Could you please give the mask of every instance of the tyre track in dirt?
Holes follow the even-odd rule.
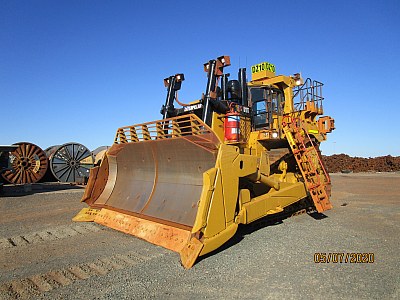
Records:
[[[105,256],[91,261],[69,266],[63,268],[29,276],[25,278],[16,279],[5,283],[0,284],[0,299],[30,299],[42,296],[46,292],[70,285],[80,281],[86,280],[95,276],[103,276],[115,271],[132,267],[138,264],[143,264],[149,261],[163,256],[166,252],[152,254],[146,253],[141,253],[136,251],[132,251],[125,254],[118,254],[111,256]]]
[[[87,280],[112,273],[142,264],[166,253],[161,249],[149,252],[147,243],[95,223],[75,223],[70,220],[84,205],[79,201],[82,191],[69,191],[14,196],[11,193],[5,197],[0,198],[0,208],[3,212],[3,217],[0,221],[0,299],[34,299],[46,297],[46,293],[58,293],[58,289],[65,287],[85,286]]]
[[[62,239],[77,235],[82,235],[86,234],[90,232],[96,232],[105,229],[90,223],[82,223],[80,224],[62,225],[39,231],[27,233],[27,234],[13,236],[5,238],[0,238],[0,250],[8,248],[21,247],[39,243],[53,241]]]

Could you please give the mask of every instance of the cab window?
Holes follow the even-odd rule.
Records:
[[[256,129],[266,128],[267,129],[272,129],[273,121],[277,116],[282,114],[282,110],[281,107],[283,103],[283,96],[280,90],[267,87],[255,87],[250,89],[250,93],[252,106],[253,116],[253,122]]]

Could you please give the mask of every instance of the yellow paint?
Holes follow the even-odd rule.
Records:
[[[302,165],[310,161],[319,174],[323,174],[323,164],[319,162],[317,150],[311,146],[307,146],[311,156],[307,156],[300,151],[299,139],[306,139],[308,134],[313,134],[318,141],[324,140],[327,133],[334,129],[334,120],[327,116],[317,122],[316,118],[323,110],[308,102],[303,111],[295,111],[293,100],[294,79],[290,76],[275,75],[275,66],[265,62],[252,66],[252,81],[248,83],[249,87],[262,87],[279,89],[285,98],[280,115],[275,114],[273,120],[273,129],[266,128],[256,131],[252,127],[250,118],[240,118],[241,141],[229,144],[224,141],[224,114],[213,113],[211,126],[206,125],[196,116],[192,114],[170,118],[173,129],[173,133],[165,133],[162,126],[165,120],[119,128],[115,140],[117,144],[148,142],[149,138],[158,143],[148,130],[148,137],[143,137],[133,132],[145,126],[158,128],[158,138],[189,138],[191,134],[200,140],[206,134],[212,134],[217,141],[215,146],[218,151],[214,166],[202,173],[203,183],[201,195],[197,203],[197,211],[193,227],[181,235],[189,237],[184,243],[180,242],[179,246],[166,245],[159,236],[153,235],[144,237],[132,223],[125,223],[125,215],[109,213],[97,217],[100,223],[140,237],[180,253],[184,266],[189,269],[195,262],[198,256],[204,255],[220,247],[234,235],[239,224],[247,224],[268,215],[279,213],[292,204],[309,196],[310,190],[305,182],[306,174]],[[295,154],[297,166],[293,165],[294,159],[283,156],[272,161],[271,149],[285,153],[289,151]],[[117,178],[112,177],[105,187],[111,191]],[[152,223],[142,222],[143,228],[158,227]],[[329,183],[329,178],[325,175],[318,178],[324,183]],[[305,127],[294,130],[293,126],[297,121]],[[105,204],[109,195],[104,192],[100,198]],[[85,195],[85,201],[90,200],[91,189]],[[324,208],[322,204],[315,202],[319,209]],[[278,137],[272,138],[272,132],[278,133]],[[110,216],[114,219],[113,223],[106,218]],[[91,172],[91,177],[95,176],[95,172]],[[84,212],[77,215],[86,216]],[[321,133],[321,127],[326,131]],[[89,188],[93,189],[93,182]],[[182,125],[185,129],[181,130]],[[169,232],[173,231],[170,227]]]
[[[72,221],[79,222],[93,222],[95,218],[99,212],[99,210],[95,209],[87,208],[83,208],[72,220]]]
[[[251,69],[252,76],[252,80],[257,80],[263,78],[270,78],[275,76],[275,72],[276,70],[275,65],[272,64],[267,62],[263,62],[252,66]]]

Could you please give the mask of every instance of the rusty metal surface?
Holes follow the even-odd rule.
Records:
[[[199,240],[194,237],[190,239],[190,240],[184,247],[180,252],[180,256],[181,260],[183,266],[187,269],[191,268],[200,254],[204,246],[203,243]]]
[[[92,197],[85,202],[92,203],[94,207],[104,207],[133,214],[139,216],[158,219],[187,226],[193,226],[197,211],[197,203],[200,198],[203,182],[203,172],[215,166],[217,151],[216,139],[212,133],[198,136],[190,136],[166,139],[113,145],[107,153],[107,160],[102,163],[97,176],[102,176],[103,171],[101,169],[108,170],[107,182],[96,182],[91,193]],[[100,189],[104,190],[94,202],[93,199]]]
[[[48,167],[48,160],[45,152],[41,148],[34,144],[25,142],[13,144],[19,147],[13,151],[9,153],[10,162],[12,169],[5,171],[2,175],[3,178],[10,183],[19,184],[31,183],[35,183],[42,179],[46,172]]]
[[[140,218],[128,215],[111,210],[103,208],[96,216],[94,221],[99,224],[130,234],[145,240],[176,252],[180,252],[185,246],[188,241],[191,234],[189,230],[186,230]]]
[[[330,178],[322,161],[318,143],[314,144],[312,140],[300,119],[293,118],[288,120],[288,123],[284,122],[283,125],[283,129],[290,146],[295,159],[303,177],[305,185],[314,204],[317,211],[320,213],[327,210],[332,209],[332,205],[329,199],[330,187]]]

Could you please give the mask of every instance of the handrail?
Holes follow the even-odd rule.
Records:
[[[144,123],[118,128],[116,134],[114,141],[115,144],[138,142],[150,140],[157,140],[170,138],[174,138],[191,135],[197,135],[209,133],[212,133],[212,129],[203,122],[200,118],[193,114],[189,114],[176,117]]]
[[[323,108],[322,103],[324,99],[322,95],[322,89],[323,83],[315,80],[311,80],[311,78],[307,78],[303,85],[293,88],[293,100],[294,106],[296,111],[304,110],[308,109],[307,103],[311,103],[316,110],[318,111]],[[298,101],[296,102],[296,98]]]

